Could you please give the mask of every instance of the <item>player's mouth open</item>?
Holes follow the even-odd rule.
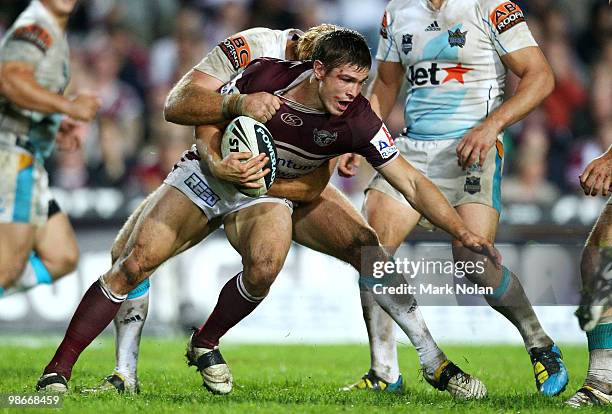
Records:
[[[343,112],[346,110],[351,102],[352,101],[344,101],[340,100],[342,101],[338,101],[338,108]]]

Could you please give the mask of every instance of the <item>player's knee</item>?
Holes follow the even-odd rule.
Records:
[[[243,275],[245,286],[249,292],[257,296],[261,293],[265,294],[274,281],[281,269],[284,261],[282,257],[266,256],[250,259],[249,263],[245,263],[244,276]]]
[[[356,231],[346,250],[348,255],[347,262],[349,263],[358,270],[360,270],[361,265],[364,254],[370,257],[373,261],[386,260],[387,256],[388,256],[380,244],[378,237],[374,230],[369,227],[363,227]]]

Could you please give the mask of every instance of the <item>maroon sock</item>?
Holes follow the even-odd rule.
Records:
[[[193,345],[197,347],[209,348],[211,349],[218,345],[221,337],[230,329],[251,313],[261,302],[264,298],[255,298],[247,292],[242,284],[242,271],[239,274],[229,280],[221,290],[217,304],[208,319],[193,338]]]
[[[83,297],[72,318],[63,340],[50,363],[46,367],[43,373],[58,373],[64,376],[67,380],[70,379],[72,369],[82,351],[98,336],[113,319],[121,306],[121,302],[111,301],[103,292],[98,280],[92,284]]]

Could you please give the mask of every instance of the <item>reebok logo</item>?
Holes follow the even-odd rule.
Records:
[[[425,32],[437,31],[441,31],[441,29],[436,19],[425,29]]]

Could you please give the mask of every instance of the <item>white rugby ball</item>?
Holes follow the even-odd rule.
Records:
[[[221,154],[223,158],[234,152],[251,152],[254,157],[262,153],[266,154],[269,160],[263,169],[269,168],[271,171],[257,182],[263,185],[259,188],[246,188],[236,184],[236,188],[243,194],[253,197],[265,195],[275,180],[277,167],[277,154],[275,144],[272,135],[265,125],[249,117],[244,116],[240,116],[231,121],[226,128],[221,143]]]

